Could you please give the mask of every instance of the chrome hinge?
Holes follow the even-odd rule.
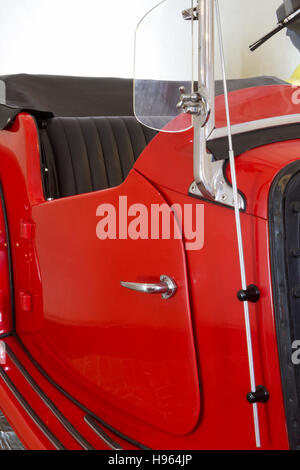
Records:
[[[179,89],[180,93],[180,102],[176,105],[177,109],[182,109],[184,113],[193,115],[194,116],[201,117],[201,126],[204,126],[208,120],[210,116],[210,108],[208,103],[204,96],[201,95],[197,92],[192,93],[187,95],[184,85]]]
[[[234,206],[233,190],[231,185],[226,180],[224,176],[224,161],[212,161],[212,154],[206,154],[202,167],[202,172],[201,182],[194,181],[189,188],[189,194],[197,197],[206,199],[233,208]],[[239,194],[238,198],[240,210],[245,210],[246,206],[243,196]]]

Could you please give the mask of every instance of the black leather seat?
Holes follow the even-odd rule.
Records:
[[[41,145],[45,195],[49,199],[70,196],[113,187],[117,186],[123,182],[132,168],[135,162],[146,146],[157,133],[144,127],[133,117],[79,117],[63,118],[59,117],[47,120],[40,131],[40,141]]]

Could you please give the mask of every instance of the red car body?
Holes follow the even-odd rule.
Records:
[[[237,293],[241,287],[234,214],[233,210],[225,206],[191,197],[187,191],[193,179],[193,130],[173,135],[159,133],[145,149],[122,184],[114,188],[49,201],[45,200],[41,178],[40,142],[35,121],[30,114],[21,112],[11,127],[0,132],[0,176],[2,187],[1,232],[1,342],[6,346],[6,360],[0,367],[0,408],[27,449],[255,449],[252,408],[245,398],[250,389],[244,317]],[[250,310],[257,383],[266,386],[270,396],[269,402],[258,404],[261,433],[262,449],[286,449],[290,447],[280,365],[273,296],[270,244],[269,198],[272,185],[280,171],[300,158],[300,141],[295,139],[276,142],[254,148],[236,158],[238,186],[246,201],[246,209],[241,215],[245,249],[247,278],[261,290],[260,302],[250,305]],[[204,247],[200,250],[186,251],[182,239],[99,240],[96,236],[97,207],[103,203],[116,204],[121,195],[127,195],[129,203],[156,204],[204,204]],[[233,124],[299,112],[298,105],[292,104],[291,95],[295,90],[290,87],[277,85],[245,89],[229,93]],[[154,281],[162,274],[169,274],[176,282],[178,289],[174,297],[165,302],[158,296],[148,296],[123,289],[119,280]],[[216,97],[217,128],[225,126],[224,99]]]

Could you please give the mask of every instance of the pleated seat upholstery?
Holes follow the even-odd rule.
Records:
[[[134,117],[74,117],[68,118],[58,117],[47,120],[46,124],[40,131],[40,138],[45,192],[48,199],[70,196],[113,187],[117,186],[123,182],[132,168],[134,163],[150,141],[157,133],[142,126]]]
[[[133,79],[80,77],[18,74],[0,77],[5,90],[5,105],[0,106],[0,129],[2,122],[5,130],[9,118],[13,120],[20,111],[30,112],[36,120],[39,128],[42,166],[42,174],[45,196],[49,199],[64,197],[110,188],[121,184],[127,176],[135,161],[156,133],[140,125],[134,117],[133,104]],[[272,77],[258,77],[254,78],[228,81],[228,89],[232,91],[251,87],[281,84],[286,83]],[[153,89],[166,89],[166,82],[160,83],[156,80],[146,80],[141,86],[144,91],[143,99],[151,108],[153,99]],[[179,87],[185,84],[187,91],[191,84],[177,81],[167,83],[168,96],[173,98],[167,102],[175,104],[179,101]],[[223,93],[222,81],[216,81],[216,96]],[[156,109],[156,117],[165,115],[165,104],[162,100],[161,113]],[[216,152],[223,158],[223,147]]]

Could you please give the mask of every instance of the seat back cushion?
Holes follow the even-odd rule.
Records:
[[[48,119],[40,132],[40,139],[42,158],[42,165],[45,194],[48,199],[71,196],[114,187],[119,185],[124,181],[138,157],[156,134],[156,132],[144,127],[133,117],[104,117],[62,118]]]

